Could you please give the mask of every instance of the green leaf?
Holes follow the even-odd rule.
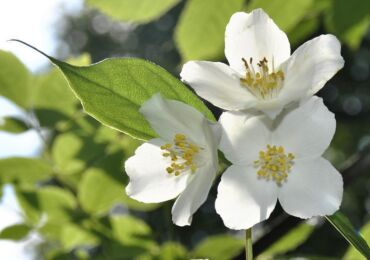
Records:
[[[329,216],[326,216],[326,218],[341,234],[349,243],[353,246],[364,256],[368,259],[370,259],[370,249],[368,245],[361,235],[357,232],[355,230],[350,222],[347,217],[340,212],[339,211],[333,215]]]
[[[355,248],[351,246],[347,251],[344,257],[344,259],[362,259],[362,256],[359,251]],[[361,228],[360,233],[365,239],[366,241],[370,241],[370,223],[369,221],[366,225]]]
[[[50,59],[55,65],[59,67],[69,81],[69,85],[80,100],[86,112],[102,123],[125,133],[133,137],[146,140],[157,136],[143,116],[139,112],[140,106],[155,93],[161,93],[164,97],[181,101],[194,107],[207,116],[210,120],[215,120],[213,114],[202,102],[199,98],[188,89],[184,84],[162,68],[150,62],[141,59],[133,58],[116,58],[108,59],[90,66],[80,67],[74,66],[58,60],[47,55],[28,44],[18,40],[15,40],[37,51]]]
[[[343,0],[332,1],[332,6],[326,14],[325,19],[325,24],[328,30],[328,31],[332,32],[337,35],[341,39],[345,41],[350,47],[354,49],[358,48],[360,44],[363,37],[368,30],[370,23],[370,1],[356,0],[351,1]]]
[[[177,25],[175,35],[176,43],[182,57],[183,61],[194,60],[214,60],[223,57],[224,49],[224,34],[226,26],[230,18],[233,13],[241,10],[244,2],[243,0],[230,0],[226,1],[222,0],[188,0]]]
[[[14,183],[18,184],[27,185],[31,187],[35,187],[36,182],[46,179],[50,177],[52,173],[52,169],[50,165],[41,159],[21,158],[10,158],[6,159],[0,159],[0,179],[2,183]]]
[[[143,221],[137,218],[130,216],[117,215],[110,218],[111,226],[113,232],[113,236],[120,242],[124,245],[132,245],[144,247],[149,249],[155,246],[155,242],[151,240],[151,230],[149,226]]]
[[[247,6],[247,10],[250,11],[257,8],[262,8],[274,21],[283,31],[287,32],[295,27],[302,19],[307,13],[307,9],[313,4],[314,0],[271,0],[267,1],[263,0],[254,0]]]
[[[70,213],[72,210],[76,209],[77,205],[76,200],[72,193],[65,189],[60,188],[56,187],[46,186],[33,191],[23,191],[17,190],[16,195],[19,202],[27,218],[33,223],[38,224],[41,217],[43,215],[47,216],[47,220],[51,222],[55,221],[60,224],[64,222],[69,221],[72,217]]]
[[[0,121],[0,130],[12,133],[20,133],[25,131],[29,129],[28,128],[26,124],[24,122],[20,120],[15,118],[8,117],[6,118],[1,118],[5,121],[2,123]]]
[[[204,240],[198,245],[196,247],[191,254],[193,258],[202,258],[211,259],[226,260],[231,259],[240,253],[244,246],[244,240],[240,239],[227,235],[218,235],[216,236],[212,236],[208,237]]]
[[[22,239],[26,237],[30,231],[31,229],[28,225],[22,224],[17,224],[4,228],[0,233],[0,239],[15,240],[17,241]]]
[[[60,227],[62,232],[61,237],[61,242],[63,247],[67,250],[71,250],[79,247],[86,246],[96,246],[99,242],[99,238],[95,235],[87,230],[84,229],[76,224],[68,223],[67,225],[63,226],[63,228]]]
[[[138,23],[146,23],[156,19],[160,17],[179,2],[179,0],[139,0],[141,1],[133,0],[103,0],[105,1],[97,0],[88,0],[87,3],[91,6],[99,9],[105,14],[110,16],[114,19],[126,21],[130,21]]]
[[[280,254],[287,252],[296,248],[300,245],[305,242],[312,232],[313,232],[314,228],[313,226],[306,224],[301,224],[296,228],[289,232],[263,252],[259,257],[259,258],[264,259],[274,259],[274,256]]]
[[[31,91],[30,85],[31,81],[31,75],[25,66],[11,53],[0,50],[0,95],[6,97],[14,102],[18,105],[24,108],[28,108],[29,106]]]

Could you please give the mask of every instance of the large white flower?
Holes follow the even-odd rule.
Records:
[[[156,94],[142,105],[140,110],[160,138],[152,139],[137,148],[135,155],[129,158],[125,163],[125,170],[131,180],[125,190],[129,196],[139,201],[147,203],[155,203],[170,200],[177,197],[172,209],[172,219],[175,224],[181,226],[190,225],[193,213],[204,203],[215,177],[218,166],[218,157],[217,150],[220,134],[218,125],[210,122],[198,111],[189,105],[176,101],[163,99],[160,94]]]
[[[226,112],[222,114],[220,121],[223,131],[220,143],[220,149],[233,164],[225,172],[218,187],[218,195],[216,201],[216,210],[223,220],[226,226],[233,229],[246,229],[268,218],[275,207],[277,200],[288,214],[298,217],[303,218],[333,214],[340,206],[343,190],[343,183],[341,175],[327,160],[321,157],[330,143],[335,131],[336,123],[334,116],[324,105],[321,98],[313,97],[300,107],[282,113],[274,122],[264,115],[252,116],[238,112]]]
[[[219,62],[191,61],[185,64],[181,73],[182,80],[190,85],[200,96],[221,108],[233,111],[254,108],[263,112],[273,118],[289,103],[311,96],[321,89],[328,80],[339,70],[343,67],[344,63],[340,53],[341,45],[334,35],[322,35],[302,44],[290,57],[290,45],[286,34],[278,28],[271,18],[260,8],[250,13],[238,12],[232,16],[226,28],[225,37],[225,54],[230,66]]]

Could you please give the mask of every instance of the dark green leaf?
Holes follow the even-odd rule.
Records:
[[[0,130],[12,133],[20,133],[25,131],[29,129],[28,128],[26,124],[22,121],[18,119],[9,117],[7,118],[3,118],[4,120],[3,125],[0,121]]]
[[[370,259],[370,249],[367,243],[366,242],[359,233],[355,231],[355,230],[350,222],[347,217],[340,212],[339,211],[333,215],[325,217],[341,234],[348,242],[352,245],[364,256],[368,259]]]
[[[355,249],[352,245],[346,253],[344,257],[344,259],[361,259],[362,257],[362,256],[359,251]],[[369,221],[366,225],[361,228],[360,233],[364,238],[366,241],[370,241],[370,223]]]
[[[223,57],[224,49],[224,34],[226,26],[230,18],[233,13],[241,10],[244,2],[243,0],[230,0],[226,1],[222,0],[188,0],[177,25],[175,35],[177,45],[183,60],[183,61],[194,60],[213,60]]]
[[[130,21],[140,23],[144,23],[149,22],[161,16],[162,15],[179,2],[179,0],[139,0],[141,1],[133,0],[103,0],[105,1],[97,0],[88,0],[87,2],[90,6],[98,8],[105,14],[110,16],[115,19],[126,21]]]
[[[17,240],[15,241],[25,238],[31,229],[28,225],[22,224],[17,224],[15,225],[14,225],[7,227],[0,232],[0,239]]]

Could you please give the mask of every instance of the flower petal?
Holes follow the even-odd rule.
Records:
[[[225,171],[218,187],[218,193],[215,206],[217,212],[223,220],[226,227],[233,229],[247,229],[260,222],[268,218],[275,207],[277,199],[278,187],[274,182],[257,178],[256,169],[252,166],[239,166],[233,165]]]
[[[164,141],[160,139],[153,139],[138,147],[134,156],[130,157],[125,163],[125,170],[130,179],[130,182],[126,188],[126,192],[130,197],[142,202],[148,203],[152,203],[166,201],[177,197],[186,187],[189,178],[189,174],[183,173],[178,176],[170,175],[165,171],[169,164],[169,162],[162,155],[162,151],[159,147],[164,144]]]
[[[292,55],[289,60],[282,65],[282,69],[285,75],[284,85],[279,95],[279,99],[283,99],[285,104],[301,97],[311,96],[321,89],[329,79],[333,77],[344,65],[344,61],[340,53],[341,49],[340,43],[334,35],[321,35],[305,43],[296,50]]]
[[[242,58],[248,60],[253,57],[254,65],[265,57],[270,62],[272,62],[272,56],[276,68],[282,63],[290,57],[290,46],[289,41],[285,33],[281,31],[269,16],[261,9],[256,9],[250,13],[238,12],[232,16],[226,28],[225,37],[225,55],[227,58],[231,67],[232,68],[242,74],[246,73],[243,61],[242,63]]]
[[[217,62],[195,61],[191,61],[184,65],[180,75],[183,81],[190,85],[196,92],[200,96],[216,106],[226,110],[236,110],[245,109],[254,106],[257,100],[247,89],[241,86],[240,81],[241,76],[225,64]]]
[[[324,104],[322,99],[317,97],[313,97],[297,108],[282,113],[277,128],[273,131],[272,138],[272,145],[282,145],[286,151],[294,154],[296,158],[313,157],[322,155],[329,145],[335,132],[336,124],[334,114],[328,110]]]
[[[320,157],[313,160],[297,161],[293,166],[292,171],[287,178],[287,182],[283,184],[279,192],[279,201],[286,212],[291,215],[302,218],[309,218],[315,216],[319,216],[330,215],[339,209],[342,200],[343,190],[343,182],[342,177],[336,169],[326,160]]]
[[[179,226],[183,226],[190,225],[192,220],[192,216],[199,207],[205,202],[214,179],[216,174],[216,169],[214,164],[207,164],[197,170],[187,187],[180,195],[175,202],[172,209],[172,219],[175,224]]]
[[[223,129],[223,133],[221,139],[219,147],[224,154],[226,158],[234,164],[242,165],[245,164],[251,164],[253,161],[258,159],[260,150],[265,148],[268,143],[269,145],[270,135],[268,124],[264,115],[257,116],[243,112],[233,112],[223,112],[219,120],[219,121]]]
[[[151,126],[160,137],[168,142],[172,142],[175,134],[183,134],[185,135],[198,145],[205,145],[205,140],[203,128],[203,123],[206,119],[201,113],[191,106],[178,101],[165,99],[158,93],[154,95],[141,106],[140,111],[149,122]]]

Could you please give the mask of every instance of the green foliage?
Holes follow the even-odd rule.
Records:
[[[302,224],[297,227],[288,233],[286,234],[276,242],[264,251],[258,258],[259,260],[268,259],[274,259],[275,255],[283,254],[289,251],[294,249],[300,245],[305,242],[312,232],[314,228],[313,226],[306,224]]]
[[[362,259],[363,257],[363,256],[355,247],[351,246],[346,253],[344,257],[344,259],[349,259],[347,260],[356,259]],[[370,241],[370,223],[369,221],[366,225],[361,228],[360,233],[364,238],[366,241]]]
[[[343,0],[335,0],[337,1],[332,1],[332,5],[328,12],[325,20],[327,28],[332,32],[340,37],[344,41],[353,49],[358,48],[361,42],[363,36],[367,31],[369,27],[370,23],[370,1],[358,0],[349,1]]]
[[[0,159],[0,181],[3,183],[12,183],[20,185],[34,186],[38,182],[44,180],[48,178],[52,175],[52,169],[50,165],[42,159],[20,158],[9,158],[5,159]]]
[[[224,44],[224,33],[226,25],[233,13],[241,10],[244,1],[240,0],[230,0],[226,1],[222,0],[188,0],[176,28],[176,32],[175,37],[178,49],[182,57],[183,61],[194,60],[208,60],[219,59],[223,56]]]
[[[30,83],[32,78],[26,67],[11,53],[0,50],[0,95],[10,99],[18,105],[24,108],[29,107],[29,98],[31,91],[31,87]]]
[[[204,258],[213,259],[226,260],[231,259],[236,256],[241,252],[244,247],[244,240],[236,238],[229,235],[218,235],[216,236],[212,236],[208,237],[197,246],[191,253],[193,258]]]
[[[141,1],[133,0],[103,0],[105,1],[97,0],[87,0],[87,3],[91,6],[97,8],[107,15],[111,16],[114,19],[125,21],[129,21],[139,23],[146,23],[154,20],[158,18],[174,6],[180,1],[178,0],[139,0]]]
[[[16,241],[21,240],[27,236],[31,229],[28,225],[24,224],[17,224],[10,226],[3,229],[0,233],[0,240],[3,239],[10,240],[14,240]]]
[[[177,79],[160,67],[147,61],[132,58],[120,59],[108,59],[102,62],[86,67],[77,67],[51,58],[51,61],[57,65],[63,72],[69,81],[70,86],[81,101],[85,111],[104,124],[137,138],[146,140],[156,136],[146,120],[138,111],[142,103],[148,99],[154,94],[159,92],[168,98],[182,101],[195,107],[208,116],[208,118],[213,119],[213,115],[201,101]]]
[[[20,120],[13,118],[7,117],[9,118],[3,118],[4,122],[0,122],[0,131],[4,131],[12,133],[20,133],[26,131],[28,128],[24,122]]]
[[[283,31],[287,32],[294,28],[302,19],[306,14],[309,7],[313,4],[314,0],[272,0],[268,1],[260,0],[252,0],[248,6],[247,5],[247,10],[250,11],[257,8],[262,8],[274,21]]]
[[[347,217],[340,212],[338,212],[333,215],[325,217],[342,235],[345,239],[359,251],[362,255],[368,259],[370,258],[370,249],[368,245],[361,235],[356,232]]]
[[[61,239],[62,247],[66,250],[68,251],[79,247],[86,246],[96,246],[99,242],[99,238],[95,235],[87,230],[86,230],[82,228],[78,225],[70,223],[69,223],[65,225],[64,226],[62,230]]]

